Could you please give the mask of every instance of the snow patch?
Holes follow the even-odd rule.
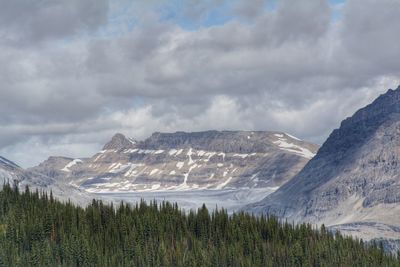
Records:
[[[217,189],[221,189],[225,187],[232,179],[232,177],[229,177],[226,181],[220,184],[215,188]]]
[[[138,172],[135,169],[140,166],[142,166],[145,164],[131,164],[129,169],[124,175],[125,177],[129,177],[133,176]]]
[[[204,156],[206,153],[205,151],[201,150],[197,152],[197,155],[200,157]]]
[[[189,168],[188,172],[184,174],[184,180],[182,184],[176,187],[178,188],[175,189],[180,190],[186,190],[190,188],[187,185],[187,181],[190,173],[193,169],[197,167],[197,164],[195,164]]]
[[[316,155],[309,150],[300,146],[296,145],[292,143],[288,143],[286,139],[282,138],[279,138],[279,140],[274,142],[272,142],[279,146],[281,150],[283,150],[297,154],[305,158],[311,159],[312,158]]]
[[[208,156],[207,161],[208,161],[214,156],[218,153],[215,152],[209,152],[204,155]]]
[[[131,166],[131,164],[126,164],[118,163],[114,165],[109,171],[111,173],[118,173],[122,171],[123,171]]]
[[[160,188],[161,186],[161,184],[154,184],[153,186],[152,184],[151,190],[156,190]]]
[[[192,149],[191,147],[187,153],[188,158],[189,156],[189,160],[188,164],[189,166],[193,164],[194,162],[192,158],[193,152],[192,153]]]
[[[68,168],[70,168],[79,163],[82,163],[83,161],[79,159],[75,159],[70,162],[63,168],[61,170],[65,172],[70,172],[72,171]]]
[[[244,159],[250,155],[248,154],[234,154],[233,157],[239,157],[243,159]]]
[[[294,136],[287,133],[285,133],[285,135],[293,139],[300,141],[302,141],[302,140]]]
[[[111,164],[108,170],[112,170],[118,163],[114,163],[112,164]]]
[[[131,138],[127,138],[128,141],[135,145],[136,143],[136,141]]]
[[[150,173],[149,175],[151,176],[158,173],[159,171],[159,169],[153,169]]]
[[[100,158],[104,157],[104,154],[103,153],[99,153],[99,154],[93,161],[95,162],[99,160]]]
[[[175,155],[178,151],[179,150],[173,149],[172,149],[167,153],[171,156]]]
[[[177,168],[180,169],[184,166],[184,162],[177,162],[176,165]]]
[[[128,149],[123,152],[124,153],[134,153],[138,151],[140,149]]]

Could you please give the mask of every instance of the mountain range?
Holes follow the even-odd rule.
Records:
[[[28,169],[23,169],[5,158],[0,161],[0,180],[11,182],[17,182],[22,190],[27,184],[33,189],[52,191],[55,196],[63,200],[70,200],[81,205],[89,203],[92,198],[98,198],[108,202],[117,202],[122,201],[134,203],[142,199],[177,202],[183,209],[194,209],[205,203],[210,207],[222,206],[231,212],[251,203],[258,201],[274,191],[300,171],[320,147],[283,132],[243,131],[206,131],[189,133],[184,132],[168,133],[155,133],[143,141],[138,141],[120,134],[115,134],[109,142],[105,144],[102,150],[89,158],[50,157],[39,165]]]
[[[206,131],[191,133],[180,132],[172,133],[155,133],[143,141],[137,141],[118,133],[104,146],[103,150],[89,158],[75,159],[60,157],[51,157],[40,165],[29,170],[55,179],[93,193],[132,192],[155,191],[181,191],[207,189],[247,188],[277,188],[286,182],[302,169],[305,164],[313,157],[319,146],[298,139],[288,134],[275,132]]]
[[[400,87],[380,96],[373,102],[342,122],[339,128],[334,130],[320,148],[316,145],[299,139],[287,133],[258,131],[219,131],[162,133],[156,132],[142,142],[117,133],[98,153],[88,158],[51,157],[37,166],[25,169],[0,156],[0,182],[17,182],[21,188],[27,185],[34,189],[53,191],[54,195],[64,200],[69,199],[83,205],[95,197],[111,201],[127,201],[135,202],[141,199],[151,199],[176,201],[185,208],[193,208],[205,203],[210,207],[221,206],[234,210],[238,209],[257,214],[272,214],[282,219],[295,222],[307,222],[319,225],[324,224],[333,230],[367,239],[400,240]],[[397,248],[400,242],[387,244]]]

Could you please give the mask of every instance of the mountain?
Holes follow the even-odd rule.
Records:
[[[7,183],[12,185],[16,184],[22,190],[27,186],[29,186],[31,190],[43,190],[48,192],[52,191],[54,195],[61,200],[65,201],[70,200],[78,204],[85,204],[89,203],[91,199],[91,195],[73,186],[58,181],[49,175],[44,174],[40,173],[30,170],[26,170],[22,168],[13,162],[5,158],[0,156],[0,187]]]
[[[366,239],[370,239],[378,237],[400,238],[400,100],[400,87],[380,96],[371,104],[357,111],[353,116],[346,119],[342,122],[339,129],[334,130],[313,159],[309,161],[302,171],[278,190],[258,203],[248,206],[247,210],[257,213],[268,213],[297,222],[310,222],[327,225],[346,233],[358,235]]]
[[[0,186],[1,186],[6,183],[8,183],[12,184],[15,182],[19,181],[23,175],[22,172],[23,172],[21,168],[18,165],[11,161],[5,158],[0,156]]]
[[[137,141],[118,133],[104,146],[103,150],[90,158],[82,159],[74,159],[62,157],[51,157],[46,161],[35,167],[29,171],[42,174],[84,190],[95,193],[145,191],[184,191],[198,189],[249,188],[277,188],[293,177],[316,153],[318,146],[298,139],[286,133],[256,131],[252,132],[240,131],[207,131],[188,133],[184,132],[168,133],[155,133],[143,141]]]

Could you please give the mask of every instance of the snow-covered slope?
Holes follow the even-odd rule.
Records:
[[[104,145],[104,149],[89,159],[74,159],[53,157],[30,170],[53,177],[92,193],[152,191],[180,191],[210,189],[243,188],[266,188],[275,189],[283,184],[296,174],[309,160],[316,153],[318,146],[305,142],[285,133],[273,132],[215,131],[189,133],[184,132],[168,133],[155,133],[145,141],[136,141],[117,133],[108,144]]]

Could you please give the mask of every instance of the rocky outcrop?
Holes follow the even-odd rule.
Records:
[[[111,141],[106,144],[103,148],[103,150],[116,150],[125,149],[134,148],[136,144],[136,141],[132,139],[128,138],[127,138],[122,134],[118,133],[113,136]]]

